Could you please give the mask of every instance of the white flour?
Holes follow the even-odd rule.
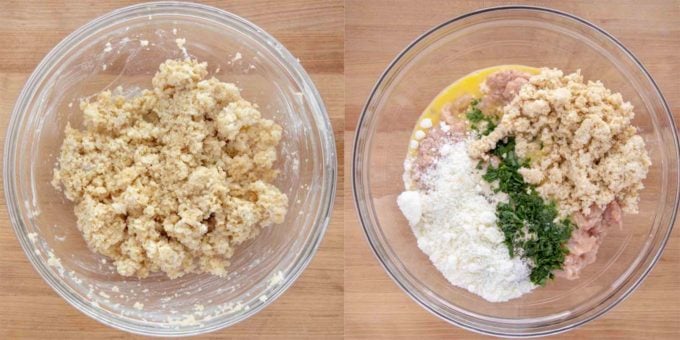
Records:
[[[411,191],[403,192],[397,200],[400,208],[409,221],[421,249],[430,259],[435,266],[453,285],[463,288],[492,302],[501,302],[518,297],[532,290],[536,286],[529,280],[530,268],[519,258],[510,258],[507,247],[503,244],[504,236],[497,226],[495,213],[496,203],[503,198],[496,196],[481,177],[479,171],[475,169],[476,163],[470,159],[467,153],[468,140],[445,145],[440,150],[441,157],[433,168],[426,174],[425,179],[432,190],[427,192]]]
[[[420,193],[416,191],[405,191],[399,197],[398,195],[397,203],[399,207],[411,226],[418,224],[421,218],[422,214],[422,202]]]

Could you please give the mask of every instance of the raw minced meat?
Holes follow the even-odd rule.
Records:
[[[596,205],[592,206],[588,215],[584,215],[580,213],[575,213],[572,218],[578,227],[572,231],[571,237],[567,244],[569,252],[565,259],[562,270],[556,271],[556,275],[572,280],[578,278],[581,272],[586,266],[595,262],[598,250],[604,238],[611,227],[622,227],[622,214],[621,209],[617,201],[611,201],[604,210]]]
[[[461,140],[465,135],[460,131],[456,131],[450,128],[445,130],[438,127],[429,129],[426,135],[420,142],[418,147],[416,156],[413,160],[410,173],[410,177],[419,188],[423,189],[427,188],[427,184],[422,180],[422,176],[426,173],[428,169],[432,167],[439,155],[439,150],[441,146],[449,142]]]
[[[486,114],[494,114],[497,108],[501,108],[510,102],[517,94],[522,86],[528,82],[531,74],[514,70],[505,70],[490,74],[481,86],[481,91],[483,95],[479,107]]]
[[[260,228],[283,222],[289,200],[272,182],[278,174],[273,166],[277,157],[276,148],[282,136],[282,128],[271,120],[262,118],[257,106],[242,99],[236,86],[213,78],[207,79],[207,64],[188,59],[184,60],[166,60],[152,79],[153,89],[143,91],[140,96],[130,99],[105,91],[98,94],[94,101],[81,101],[85,128],[79,131],[67,125],[58,165],[54,172],[53,186],[64,189],[65,196],[76,203],[77,225],[90,249],[112,258],[120,275],[144,277],[152,272],[161,271],[173,278],[192,272],[207,272],[217,275],[225,275],[235,247],[258,234]]]

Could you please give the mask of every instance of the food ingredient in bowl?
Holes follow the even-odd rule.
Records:
[[[477,71],[455,82],[432,101],[416,123],[404,165],[405,190],[396,201],[417,236],[419,246],[450,282],[494,302],[515,298],[550,280],[556,275],[576,280],[581,270],[596,260],[597,251],[608,231],[614,226],[623,227],[622,213],[636,213],[639,194],[651,163],[643,141],[632,124],[633,106],[598,82],[585,82],[579,72],[566,75],[558,69],[537,69],[516,65],[505,65]],[[503,256],[489,248],[482,253],[495,258],[487,260],[473,248],[466,247],[490,241],[498,241],[494,246],[501,245]],[[469,188],[475,188],[478,200],[467,206],[468,197],[463,197]],[[449,158],[451,146],[466,146],[453,160]],[[466,167],[451,167],[452,162],[470,165]],[[490,238],[494,231],[500,238]]]
[[[447,140],[439,149],[437,165],[429,168],[421,178],[431,190],[423,191],[405,191],[397,198],[403,212],[422,210],[421,216],[409,218],[409,222],[417,239],[419,248],[427,255],[438,270],[453,284],[466,289],[492,302],[500,302],[515,298],[533,289],[534,285],[529,278],[530,270],[526,263],[518,257],[512,258],[504,244],[504,234],[496,227],[494,215],[496,204],[505,198],[501,195],[497,195],[481,179],[482,174],[475,166],[476,162],[468,156],[467,151],[469,140],[459,137]],[[412,199],[413,195],[420,199]]]
[[[54,172],[53,186],[64,189],[65,196],[74,202],[77,225],[91,249],[111,258],[121,275],[143,277],[160,270],[173,279],[191,272],[207,272],[217,275],[225,275],[236,246],[258,235],[260,228],[283,222],[289,200],[272,182],[278,175],[273,165],[277,157],[276,148],[282,136],[282,128],[271,120],[262,118],[257,106],[243,99],[235,85],[208,78],[207,64],[186,59],[164,61],[152,80],[153,88],[131,99],[105,91],[97,94],[94,101],[81,101],[85,129],[80,130],[67,126],[57,167]]]
[[[603,209],[595,205],[591,206],[590,212],[587,216],[577,211],[573,216],[574,223],[579,227],[572,231],[571,237],[568,242],[567,246],[569,253],[566,257],[564,264],[561,270],[555,272],[555,275],[571,279],[575,279],[579,277],[580,271],[588,265],[593,263],[596,259],[597,252],[609,229],[613,227],[622,228],[622,211],[617,201],[613,200]]]
[[[482,138],[471,145],[471,156],[483,157],[503,138],[515,136],[517,157],[531,159],[530,166],[519,170],[526,182],[537,185],[537,191],[544,197],[556,201],[562,217],[581,211],[588,215],[591,205],[604,207],[615,199],[619,200],[625,212],[637,213],[638,192],[643,188],[642,180],[646,177],[650,162],[643,139],[636,133],[636,128],[630,124],[634,115],[632,104],[622,101],[622,96],[605,88],[601,82],[584,82],[579,72],[564,76],[562,71],[554,69],[545,69],[538,75],[534,76],[509,105],[503,108],[504,113],[496,129],[488,136]]]
[[[409,225],[413,226],[417,225],[420,221],[423,211],[423,205],[420,193],[416,191],[405,191],[399,195],[397,199],[397,203],[399,207],[408,221]]]
[[[629,213],[637,213],[638,196],[651,163],[646,151],[644,142],[631,122],[634,115],[632,104],[624,102],[620,93],[613,93],[600,82],[584,82],[582,76],[577,72],[565,76],[562,71],[554,69],[543,69],[540,74],[533,76],[510,103],[503,108],[503,115],[495,130],[472,144],[470,150],[472,157],[486,158],[498,142],[511,136],[516,144],[515,151],[518,158],[527,160],[518,171],[526,183],[531,184],[542,198],[555,203],[561,218],[572,216],[580,230],[573,234],[568,246],[569,253],[559,274],[571,279],[577,279],[582,268],[595,261],[597,251],[610,225],[620,225],[620,209]],[[516,239],[524,237],[518,229]],[[603,211],[609,218],[602,220]]]

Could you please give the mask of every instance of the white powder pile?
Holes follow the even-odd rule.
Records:
[[[422,202],[420,193],[416,191],[404,191],[397,199],[397,203],[403,214],[406,218],[411,226],[417,225],[421,219],[422,213]]]
[[[427,255],[438,270],[454,285],[465,289],[491,302],[502,302],[521,296],[536,287],[529,279],[530,269],[520,258],[510,258],[507,247],[503,244],[504,236],[497,226],[495,212],[497,202],[503,198],[494,195],[475,167],[477,163],[469,158],[467,151],[468,139],[453,144],[444,145],[440,150],[440,160],[426,173],[424,178],[432,190],[427,192],[407,191],[402,193],[397,201],[400,208],[408,220],[416,236],[420,249]]]

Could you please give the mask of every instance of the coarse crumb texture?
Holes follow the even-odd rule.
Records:
[[[163,271],[172,279],[191,272],[206,272],[224,276],[235,247],[259,234],[260,228],[283,222],[288,206],[287,196],[271,183],[278,176],[273,164],[277,157],[276,148],[282,136],[282,128],[271,120],[262,118],[257,106],[242,99],[236,86],[213,78],[207,79],[207,64],[188,59],[164,61],[152,81],[153,88],[130,100],[107,91],[99,93],[94,100],[80,102],[84,120],[84,131],[67,126],[58,165],[54,172],[53,185],[64,189],[65,196],[76,203],[77,224],[90,248],[113,259],[120,275],[144,277],[153,272]]]
[[[517,96],[503,109],[504,113],[496,129],[488,135],[472,143],[469,149],[471,156],[478,158],[488,157],[487,152],[494,148],[497,142],[509,136],[515,136],[517,156],[531,160],[529,167],[520,169],[524,180],[537,186],[538,193],[545,198],[556,201],[561,215],[568,216],[576,212],[581,212],[587,215],[593,205],[603,208],[616,198],[625,212],[633,213],[637,212],[639,190],[643,188],[642,180],[646,177],[651,162],[645,148],[645,143],[631,124],[634,115],[632,104],[623,101],[620,93],[612,93],[600,81],[584,83],[580,71],[564,76],[561,70],[543,68],[539,74],[531,77],[528,83],[522,86]]]

